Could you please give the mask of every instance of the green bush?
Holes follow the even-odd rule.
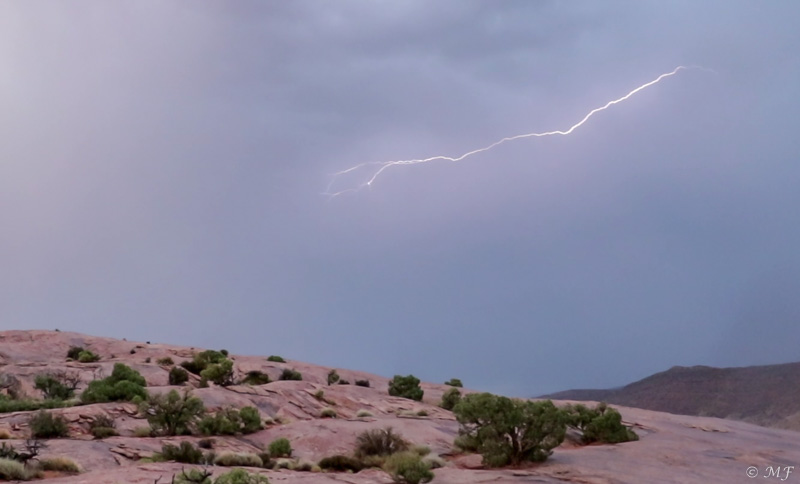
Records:
[[[177,386],[182,385],[189,380],[189,376],[188,372],[184,369],[180,367],[172,367],[169,372],[168,380],[170,385]]]
[[[184,470],[173,478],[173,484],[212,484],[212,480],[210,479],[211,473],[206,471],[202,471],[198,469],[191,469],[188,471]]]
[[[164,358],[160,358],[156,361],[158,365],[165,366],[170,366],[174,365],[174,360],[170,357],[162,357]]]
[[[555,447],[563,442],[566,432],[566,415],[548,400],[538,402],[515,400],[486,393],[468,395],[462,398],[453,410],[461,427],[459,433],[472,441],[483,456],[483,463],[490,467],[501,467],[507,465],[517,465],[527,461],[538,462],[545,461]]]
[[[439,405],[442,408],[446,410],[452,410],[461,399],[462,396],[460,391],[456,388],[449,388],[443,395],[442,400]]]
[[[30,480],[31,476],[29,472],[22,463],[14,460],[4,458],[0,458],[0,480],[17,481],[25,481]]]
[[[395,375],[389,384],[389,395],[401,397],[419,401],[421,401],[424,393],[420,386],[420,380],[412,375],[405,376]]]
[[[340,380],[340,377],[336,369],[331,369],[327,376],[327,381],[328,385],[332,385],[336,383]]]
[[[75,462],[68,458],[64,457],[52,457],[48,458],[38,459],[39,468],[44,471],[50,471],[70,473],[76,474],[81,472],[80,467]]]
[[[100,360],[100,356],[93,353],[92,351],[85,350],[80,353],[78,357],[78,361],[82,363],[88,363],[95,362]]]
[[[230,408],[219,410],[214,416],[207,416],[200,420],[198,427],[199,431],[204,435],[234,435],[239,433],[246,434],[256,432],[262,428],[260,415],[258,411],[255,407],[245,407],[240,410]]]
[[[285,363],[286,361],[285,359],[279,356],[275,355],[272,355],[267,358],[267,361],[274,362]]]
[[[355,380],[355,385],[357,386],[370,388],[370,384],[369,380]]]
[[[393,480],[398,483],[409,484],[429,483],[434,477],[430,469],[430,465],[422,460],[418,454],[411,452],[401,452],[389,456],[383,466],[384,470],[392,476]]]
[[[233,361],[231,360],[225,359],[218,363],[210,363],[205,369],[200,372],[200,376],[205,379],[214,383],[219,386],[228,386],[234,383]]]
[[[227,359],[223,353],[212,350],[207,350],[202,352],[194,354],[192,360],[182,362],[180,365],[190,372],[198,375],[210,365],[213,364],[219,364]]]
[[[360,471],[364,468],[362,463],[359,460],[349,456],[343,455],[333,455],[335,456],[326,457],[320,460],[318,464],[322,469],[331,471],[344,472],[350,471],[356,473]]]
[[[271,456],[275,458],[282,457],[290,457],[293,450],[290,443],[288,439],[282,437],[274,440],[269,445],[268,449]]]
[[[407,450],[410,444],[398,434],[394,432],[391,426],[383,429],[376,429],[366,430],[357,436],[355,453],[357,457],[374,456],[384,456]]]
[[[289,368],[283,370],[279,378],[280,380],[289,381],[293,380],[298,381],[302,380],[302,376],[301,373],[293,369],[287,369]]]
[[[269,484],[269,481],[267,477],[254,473],[249,473],[243,469],[235,469],[227,473],[222,474],[215,480],[215,484]]]
[[[66,420],[62,416],[41,410],[29,418],[29,424],[32,438],[36,439],[40,438],[44,439],[51,438],[68,437],[68,428]]]
[[[256,386],[270,383],[271,381],[270,377],[265,373],[257,370],[253,370],[248,372],[242,382],[243,383],[248,385],[252,385]]]
[[[595,442],[610,443],[612,444],[638,440],[638,436],[630,428],[623,425],[620,413],[616,410],[608,407],[605,403],[600,403],[593,410],[581,404],[566,407],[567,424],[572,427],[582,432],[583,442],[587,444]]]
[[[9,399],[0,393],[0,414],[7,413],[25,411],[34,411],[42,409],[49,409],[69,407],[72,406],[72,402],[67,402],[60,400],[33,400],[25,399],[21,400]]]
[[[251,453],[244,453],[226,452],[216,456],[214,460],[214,465],[230,467],[238,466],[251,467],[262,467],[263,463],[262,459],[258,455]]]
[[[114,428],[106,427],[95,427],[91,429],[91,434],[97,439],[102,439],[118,435],[118,432]]]
[[[164,460],[190,464],[199,464],[204,462],[204,457],[202,451],[190,443],[185,441],[176,446],[168,443],[162,444],[161,456]]]
[[[146,402],[141,403],[140,410],[146,416],[154,433],[160,435],[169,436],[190,434],[194,424],[203,414],[205,410],[202,400],[192,395],[188,391],[180,395],[175,389],[166,394],[151,395]]]
[[[36,389],[42,391],[44,398],[50,400],[67,400],[73,398],[75,391],[80,383],[80,376],[76,373],[69,373],[65,371],[58,371],[49,373],[41,374],[36,376],[34,381]]]
[[[82,403],[100,403],[112,401],[131,401],[137,398],[143,399],[147,398],[146,383],[144,378],[136,371],[121,363],[115,363],[111,376],[101,380],[97,380],[90,382],[86,390],[85,389],[81,396]]]
[[[67,353],[67,358],[70,359],[78,361],[77,360],[79,359],[80,353],[84,351],[84,348],[79,346],[71,346]]]
[[[451,379],[443,384],[448,385],[454,387],[463,387],[463,385],[460,379],[455,378],[451,378]]]

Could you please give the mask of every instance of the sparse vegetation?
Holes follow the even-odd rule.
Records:
[[[365,409],[359,409],[356,415],[358,418],[373,417],[374,415],[369,411]]]
[[[198,375],[210,365],[213,364],[219,364],[227,359],[225,355],[220,352],[212,350],[207,350],[202,352],[194,354],[192,360],[185,361],[181,362],[181,366],[191,373]]]
[[[173,484],[212,484],[212,480],[210,478],[212,474],[206,470],[194,469],[184,470],[179,474],[173,477]],[[158,483],[158,478],[155,482]]]
[[[15,481],[25,481],[29,480],[33,477],[29,471],[23,464],[15,460],[4,458],[0,458],[0,480]]]
[[[174,360],[170,357],[163,357],[158,359],[157,358],[156,362],[158,365],[165,366],[170,366],[174,365]]]
[[[452,410],[461,399],[462,395],[458,388],[450,388],[444,393],[441,401],[439,405],[442,408],[446,410]]]
[[[246,434],[256,432],[262,428],[260,414],[256,408],[249,406],[238,410],[234,408],[228,408],[220,410],[213,415],[206,416],[198,423],[198,430],[204,435],[225,435]]]
[[[140,412],[146,416],[154,433],[160,435],[169,436],[190,434],[195,423],[205,412],[202,400],[192,395],[188,391],[180,395],[177,391],[173,390],[166,394],[151,395],[146,402],[141,403]]]
[[[327,381],[328,385],[332,385],[337,383],[340,379],[340,377],[337,371],[338,370],[333,369],[331,370],[330,370],[327,376]]]
[[[566,407],[564,411],[566,412],[568,425],[582,432],[583,442],[587,444],[595,442],[608,443],[612,444],[638,440],[638,437],[634,431],[622,424],[620,412],[609,407],[604,403],[600,403],[594,408],[589,408],[581,404]]]
[[[234,384],[234,376],[233,361],[228,359],[224,359],[218,363],[210,363],[205,369],[200,372],[201,377],[220,386],[228,386]]]
[[[270,383],[271,381],[270,377],[265,373],[261,371],[257,370],[253,370],[248,372],[245,377],[242,381],[243,384],[252,385],[256,386]]]
[[[146,383],[145,379],[135,370],[121,363],[115,363],[111,376],[103,379],[90,382],[86,390],[85,389],[81,396],[82,403],[100,403],[114,401],[130,401],[147,398]]]
[[[542,462],[551,454],[553,449],[563,442],[566,432],[566,415],[548,400],[532,402],[511,399],[486,393],[466,395],[454,408],[454,412],[461,427],[459,432],[464,437],[463,442],[470,447],[475,447],[483,456],[483,463],[490,467],[500,467],[508,465],[517,465],[527,461],[534,462]]]
[[[449,386],[461,388],[463,385],[460,379],[456,378],[451,378],[450,380],[445,382],[444,384]]]
[[[72,402],[59,400],[41,400],[19,399],[11,399],[0,393],[0,414],[5,413],[25,411],[34,411],[42,409],[47,409],[62,408],[72,406]]]
[[[153,436],[153,432],[152,428],[148,427],[140,426],[141,427],[136,427],[133,432],[135,437],[140,438],[144,438],[151,437]]]
[[[287,369],[289,368],[283,370],[279,378],[280,380],[289,381],[298,381],[302,380],[302,376],[300,372],[293,369]]]
[[[77,361],[80,355],[84,350],[84,348],[79,346],[71,346],[67,353],[67,358],[73,360]]]
[[[215,484],[269,484],[269,481],[267,477],[254,473],[249,473],[243,469],[235,469],[227,473],[222,474],[215,480]]]
[[[370,386],[370,381],[368,380],[355,380],[355,385],[357,386],[369,388]]]
[[[391,426],[383,429],[373,429],[365,431],[358,435],[356,439],[356,444],[355,453],[357,457],[374,456],[384,456],[407,450],[410,444],[398,434],[394,432]]]
[[[399,452],[388,457],[385,462],[383,468],[392,477],[395,482],[403,484],[416,484],[429,482],[434,478],[434,474],[430,471],[430,465],[422,460],[418,454],[411,452]]]
[[[267,358],[267,361],[273,362],[284,363],[286,362],[286,360],[280,356],[274,355],[272,355]]]
[[[37,439],[59,438],[68,436],[68,426],[66,421],[62,416],[41,410],[29,418],[28,424],[30,428],[32,438]]]
[[[96,439],[101,439],[113,436],[118,435],[115,429],[115,423],[114,419],[107,415],[103,414],[99,414],[93,418],[93,419],[90,423],[90,431]]]
[[[275,458],[282,457],[290,457],[293,451],[290,443],[288,439],[282,437],[274,440],[269,445],[268,449],[271,456]]]
[[[177,386],[182,385],[189,380],[189,376],[188,372],[184,369],[180,367],[175,366],[170,369],[169,373],[168,378],[169,385]]]
[[[41,470],[48,471],[52,471],[76,474],[81,472],[80,467],[72,460],[66,457],[51,457],[47,458],[38,459],[38,465]]]
[[[80,352],[78,356],[77,361],[81,363],[90,363],[95,362],[100,360],[100,356],[88,350],[85,350]]]
[[[389,395],[406,398],[418,401],[422,400],[424,393],[420,386],[420,380],[412,375],[405,376],[395,375],[389,384]]]
[[[337,413],[335,409],[329,408],[325,408],[321,411],[320,416],[322,418],[335,418],[337,417]]]

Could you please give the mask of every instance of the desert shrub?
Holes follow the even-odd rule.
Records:
[[[107,415],[103,414],[99,414],[93,418],[93,419],[90,423],[90,431],[95,438],[100,439],[118,435],[115,429],[115,423],[114,419]]]
[[[388,393],[392,396],[397,396],[414,400],[421,401],[424,393],[420,386],[420,380],[412,375],[405,376],[395,375],[393,379],[390,381]]]
[[[81,395],[81,400],[85,403],[100,403],[112,401],[130,401],[138,398],[142,399],[147,398],[146,383],[145,379],[135,370],[121,363],[115,363],[112,373],[109,377],[103,379],[90,382],[87,388]]]
[[[314,468],[318,466],[310,462],[303,460],[295,462],[291,469],[298,472],[312,472]]]
[[[17,481],[28,481],[31,477],[28,471],[22,463],[14,460],[4,458],[0,458],[0,480]]]
[[[444,467],[446,465],[446,461],[438,455],[428,455],[423,457],[423,461],[428,465],[430,469],[436,469]]]
[[[71,347],[70,347],[67,353],[67,358],[70,359],[74,360],[78,360],[80,353],[84,351],[84,348],[79,346],[73,346]]]
[[[213,482],[216,484],[269,484],[269,481],[267,477],[254,473],[249,473],[243,469],[235,469],[227,473],[221,475]]]
[[[350,383],[349,381],[344,379],[340,379],[338,382],[339,385],[349,385]]]
[[[169,384],[175,386],[182,385],[189,380],[189,376],[188,372],[184,369],[180,367],[172,367],[169,372],[168,379]]]
[[[0,446],[0,459],[9,459],[16,460],[18,457],[18,453],[14,447],[3,442]]]
[[[515,400],[486,393],[466,395],[454,408],[454,412],[461,427],[458,433],[469,437],[483,456],[483,463],[490,467],[501,467],[509,464],[516,465],[526,461],[539,462],[546,460],[554,448],[563,442],[566,432],[566,415],[548,400],[535,402]]]
[[[279,378],[280,380],[289,381],[298,381],[302,380],[302,376],[300,372],[293,369],[287,369],[289,368],[283,370]]]
[[[212,484],[212,480],[210,479],[211,473],[204,470],[202,471],[198,469],[191,469],[187,471],[184,470],[173,478],[173,484]]]
[[[373,415],[371,412],[365,409],[359,409],[356,415],[356,417],[362,418],[367,417],[372,417]]]
[[[423,417],[425,417],[429,415],[427,411],[428,410],[423,409],[416,411],[416,416]]]
[[[444,384],[449,386],[461,388],[463,385],[460,379],[456,378],[451,378],[450,380],[445,382]]]
[[[261,385],[266,384],[271,382],[269,375],[261,371],[255,370],[248,372],[245,377],[241,382],[248,385]]]
[[[223,353],[212,350],[207,350],[202,352],[194,354],[192,360],[185,361],[181,362],[181,366],[190,372],[198,375],[210,365],[213,364],[218,364],[227,359]]]
[[[177,391],[173,390],[166,394],[151,395],[148,400],[140,405],[140,412],[146,415],[151,427],[155,434],[169,436],[190,434],[193,425],[203,414],[205,410],[202,400],[192,395],[188,391],[180,395]]]
[[[29,424],[32,438],[44,438],[42,439],[64,437],[68,436],[68,428],[66,420],[62,416],[41,410],[29,418]]]
[[[320,460],[318,464],[322,469],[327,470],[341,472],[351,471],[356,473],[363,469],[363,465],[359,460],[349,456],[343,455],[333,455],[335,456],[326,457]]]
[[[229,355],[229,354],[228,350],[224,349],[221,349],[220,352],[223,356],[228,357]]]
[[[75,391],[80,383],[80,375],[76,373],[64,371],[56,371],[37,375],[34,381],[36,389],[42,391],[44,398],[50,400],[67,400],[74,397]]]
[[[166,366],[170,366],[174,365],[174,360],[170,357],[165,357],[155,360],[158,365]]]
[[[234,384],[234,379],[233,360],[225,359],[218,363],[210,363],[205,369],[200,372],[201,377],[220,386],[228,386]]]
[[[146,357],[144,361],[146,362],[144,363],[150,363],[152,359],[151,357]]]
[[[130,354],[135,354],[136,352],[136,350],[135,349],[131,349],[130,352]]]
[[[620,414],[617,410],[610,408],[603,402],[592,409],[581,404],[567,406],[565,410],[567,417],[567,425],[582,432],[583,443],[603,442],[612,444],[638,440],[638,436],[630,428],[623,425]]]
[[[225,452],[216,456],[213,462],[216,465],[230,467],[236,466],[255,467],[262,467],[263,463],[262,459],[258,455],[251,453],[245,453]]]
[[[204,462],[204,457],[202,451],[189,442],[181,442],[179,446],[176,446],[168,443],[162,444],[161,456],[164,460],[190,464],[199,464]]]
[[[205,439],[200,439],[198,442],[198,447],[202,448],[203,449],[212,449],[214,448],[215,440],[210,438],[203,438]]]
[[[60,400],[36,400],[22,399],[24,400],[9,399],[0,393],[0,414],[5,413],[25,411],[34,411],[42,409],[47,409],[62,408],[72,406],[72,402],[67,402]]]
[[[80,351],[80,353],[77,360],[82,363],[88,363],[95,362],[100,360],[100,356],[88,350]]]
[[[282,437],[277,439],[276,439],[270,443],[268,449],[271,456],[276,458],[281,457],[290,457],[293,451],[290,443],[288,439]]]
[[[4,429],[0,429],[0,440],[10,439],[11,438],[11,434],[6,430]]]
[[[389,456],[384,464],[383,468],[393,479],[396,483],[413,484],[426,483],[431,481],[434,476],[430,469],[429,464],[423,461],[420,456],[412,452],[401,452]]]
[[[38,463],[41,470],[71,473],[80,473],[81,471],[80,467],[71,459],[64,457],[51,457],[47,458],[38,459]]]
[[[286,361],[285,359],[279,356],[275,355],[272,355],[267,358],[267,361],[274,362],[285,363]]]
[[[240,409],[239,413],[242,423],[241,433],[247,434],[256,432],[262,429],[261,418],[260,414],[257,408],[252,406],[247,406]]]
[[[340,380],[340,377],[336,369],[331,369],[327,376],[327,381],[328,385],[332,385],[336,383]]]
[[[391,426],[383,429],[373,429],[365,431],[357,436],[355,453],[357,457],[372,456],[384,456],[407,450],[409,446],[408,442],[400,435],[394,432]]]
[[[450,388],[443,394],[442,399],[439,405],[442,408],[446,410],[452,410],[461,399],[462,395],[460,391],[456,388]]]
[[[423,457],[431,453],[431,448],[425,445],[413,445],[409,450],[415,453],[421,457]]]
[[[320,416],[322,418],[335,418],[337,417],[337,413],[335,409],[329,408],[325,408],[321,411]]]
[[[152,437],[153,436],[153,432],[152,428],[148,427],[140,426],[141,427],[136,427],[133,432],[135,437],[140,438]]]
[[[355,380],[355,385],[357,386],[370,388],[370,384],[369,380]]]

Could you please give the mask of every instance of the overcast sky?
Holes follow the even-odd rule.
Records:
[[[522,396],[575,388],[615,387],[676,365],[738,366],[800,361],[800,133],[799,2],[359,1],[141,1],[133,2],[12,0],[0,2],[0,329],[68,329],[97,335],[226,349],[237,353],[273,355],[387,375],[412,373],[429,382],[459,377],[471,388]],[[684,70],[593,117],[570,135],[516,140],[462,161],[390,167],[369,188],[330,199],[321,193],[358,186],[369,173],[362,169],[334,180],[330,175],[360,163],[460,154],[511,135],[568,128],[590,111],[680,65],[700,65],[715,71]]]

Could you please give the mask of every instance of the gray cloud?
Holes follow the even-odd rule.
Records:
[[[410,372],[435,381],[457,376],[475,388],[525,395],[576,387],[618,385],[677,364],[747,365],[796,359],[792,343],[797,314],[791,302],[798,259],[796,115],[800,112],[797,9],[793,3],[647,2],[390,2],[82,3],[80,7],[28,0],[0,5],[0,278],[3,327],[69,329],[112,336],[175,342],[253,353],[276,353],[324,364],[370,370],[387,375]],[[321,195],[334,172],[362,162],[462,153],[508,135],[569,127],[588,111],[680,64],[701,64],[717,72],[686,71],[597,116],[570,137],[518,141],[464,161],[392,168],[372,188],[329,201]]]

